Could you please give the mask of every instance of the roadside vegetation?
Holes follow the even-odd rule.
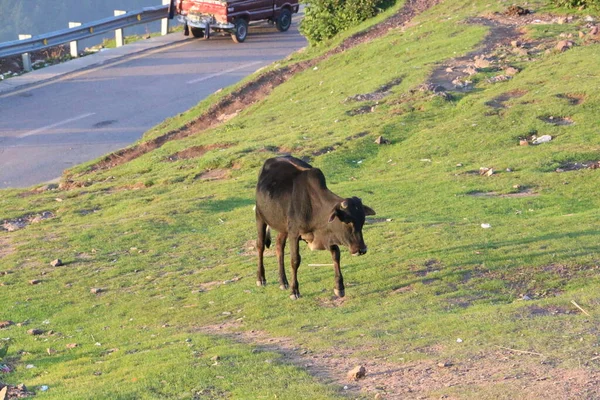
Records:
[[[412,15],[403,4],[259,73],[268,74],[305,62],[307,66],[264,93],[261,99],[205,122],[210,110],[240,88],[260,81],[256,76],[212,96],[196,108],[151,130],[136,146],[141,151],[97,160],[68,170],[61,185],[0,192],[0,320],[0,340],[10,340],[0,381],[13,386],[23,382],[38,398],[135,398],[258,399],[429,398],[433,399],[600,398],[599,316],[600,312],[598,239],[600,164],[600,91],[598,15],[587,9],[571,14],[546,2],[529,2],[522,13],[504,2],[447,0]],[[341,251],[346,298],[333,296],[333,268],[308,265],[330,263],[329,252],[311,252],[302,244],[299,277],[303,298],[293,302],[278,288],[275,252],[266,252],[267,287],[257,287],[253,198],[258,171],[265,159],[286,152],[307,159],[323,171],[334,193],[359,197],[378,212],[363,229],[370,253],[358,258]],[[369,27],[400,11],[411,19],[380,34]],[[367,30],[371,37],[339,52],[328,52]],[[345,374],[358,364],[366,367],[366,376],[354,382]],[[180,133],[154,147],[144,145],[171,132]]]

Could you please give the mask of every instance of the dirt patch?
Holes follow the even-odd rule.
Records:
[[[7,386],[6,400],[10,400],[23,398],[27,398],[31,396],[35,395],[35,393],[29,391],[23,384],[15,386],[11,385],[7,385],[0,382],[0,393]]]
[[[524,90],[514,90],[509,92],[502,94],[487,102],[485,104],[493,108],[502,109],[509,108],[504,104],[508,101],[512,99],[521,97],[528,92]]]
[[[524,187],[519,189],[519,191],[511,193],[501,194],[494,192],[484,192],[476,191],[467,193],[469,196],[478,197],[484,197],[513,198],[517,198],[537,196],[538,195],[532,188]]]
[[[174,162],[174,161],[190,159],[197,158],[203,156],[207,152],[211,150],[220,149],[225,149],[230,147],[234,144],[212,144],[214,145],[202,146],[194,146],[183,150],[172,155],[167,157],[165,161]]]
[[[557,94],[556,97],[560,99],[564,99],[567,100],[570,105],[579,105],[583,103],[585,99],[585,95],[581,94],[574,93],[570,93],[568,94]]]
[[[481,43],[478,49],[463,56],[448,61],[436,68],[428,79],[429,84],[442,87],[446,90],[466,91],[472,88],[463,80],[476,72],[477,59],[482,57],[489,59],[490,65],[498,61],[489,55],[498,47],[511,45],[509,43],[521,35],[516,26],[499,22],[489,18],[478,17],[469,19],[467,23],[483,25],[490,29],[487,35]]]
[[[332,152],[344,144],[344,143],[362,138],[368,135],[370,133],[368,132],[362,132],[345,138],[345,142],[336,142],[331,145],[312,152],[312,156],[317,156]]]
[[[0,226],[0,230],[4,230],[10,232],[22,229],[31,224],[39,223],[44,220],[53,218],[56,216],[51,212],[45,211],[38,214],[30,214],[20,217],[14,219],[4,220]]]
[[[593,277],[597,275],[600,267],[593,265],[577,265],[573,266],[561,264],[551,264],[544,266],[523,266],[501,270],[478,271],[469,277],[486,280],[501,280],[505,282],[506,290],[515,298],[520,298],[526,295],[531,299],[536,299],[550,297],[554,297],[562,293],[562,287],[570,281],[575,278]],[[538,275],[545,276],[545,279],[537,279],[531,278]],[[553,282],[550,286],[545,282]]]
[[[569,162],[561,164],[561,166],[556,169],[556,172],[560,172],[575,171],[583,169],[600,169],[600,161],[589,161],[587,162]]]
[[[537,305],[533,305],[525,308],[526,315],[529,317],[551,316],[555,315],[568,314],[574,312],[566,308],[554,305],[542,306]]]
[[[565,117],[545,116],[541,116],[537,118],[549,124],[551,124],[557,126],[566,126],[573,125],[574,121],[569,117]]]
[[[356,102],[371,101],[379,101],[383,99],[391,94],[390,89],[402,83],[403,78],[397,78],[382,86],[373,92],[365,94],[359,94],[352,96],[348,97],[344,102],[352,101]]]
[[[371,106],[370,105],[366,105],[346,112],[347,115],[352,116],[361,115],[371,113],[375,111],[376,107],[375,105]]]
[[[369,358],[361,356],[369,347],[365,346],[355,350],[340,347],[315,353],[301,346],[291,338],[272,337],[263,331],[239,331],[241,324],[230,322],[219,325],[200,327],[196,331],[211,335],[224,336],[236,342],[254,346],[259,351],[275,352],[282,355],[284,361],[305,370],[322,383],[342,387],[351,395],[365,394],[385,399],[420,399],[433,398],[454,399],[463,398],[462,393],[470,393],[476,399],[478,393],[489,393],[494,386],[508,394],[504,399],[514,398],[514,393],[519,393],[519,398],[546,398],[550,392],[554,398],[598,398],[600,394],[600,374],[591,368],[584,367],[569,369],[557,368],[543,356],[519,352],[506,347],[494,346],[466,360],[452,360],[440,359],[439,344],[421,351],[431,359],[408,363],[393,363],[381,358]],[[358,365],[365,366],[366,376],[358,381],[349,381],[346,374]]]
[[[193,180],[202,180],[207,181],[222,180],[226,179],[230,177],[230,171],[227,169],[211,169],[213,170],[208,170],[201,173],[195,176]]]
[[[317,58],[266,72],[252,81],[247,83],[215,104],[207,111],[197,119],[178,129],[169,132],[156,138],[118,151],[109,155],[80,174],[77,177],[96,171],[109,169],[128,162],[160,147],[169,141],[182,139],[194,135],[221,124],[226,120],[223,116],[237,115],[240,111],[265,98],[276,87],[285,82],[297,73],[313,67],[324,60],[358,45],[387,34],[389,30],[401,27],[416,15],[439,3],[442,0],[413,0],[406,3],[398,13],[379,24],[363,32],[358,33],[345,40],[336,48]]]

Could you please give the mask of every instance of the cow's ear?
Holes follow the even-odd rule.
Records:
[[[369,216],[376,215],[376,212],[371,208],[365,205],[363,205],[363,208],[366,216]]]
[[[338,210],[336,209],[338,208],[334,208],[330,215],[328,222],[330,223],[333,222],[337,215]]]

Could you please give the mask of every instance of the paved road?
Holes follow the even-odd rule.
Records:
[[[111,50],[73,62],[87,62],[87,68],[48,80],[50,67],[21,77],[26,86],[0,90],[0,188],[29,186],[54,180],[60,177],[64,169],[126,146],[140,138],[144,132],[167,118],[189,109],[211,93],[236,82],[260,68],[284,57],[306,45],[305,39],[299,35],[295,21],[289,31],[282,34],[272,27],[251,27],[245,44],[236,44],[227,36],[212,36],[209,41],[183,38],[181,32],[157,39],[154,45],[143,44],[143,51],[117,49],[113,51],[135,52],[115,57],[109,61],[104,60]],[[5,82],[15,86],[17,77]],[[95,65],[91,58],[97,56],[99,65]]]

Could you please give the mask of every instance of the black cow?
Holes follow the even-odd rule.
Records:
[[[284,250],[286,239],[290,238],[292,277],[291,298],[296,299],[300,297],[297,274],[301,259],[299,252],[299,241],[304,240],[311,250],[330,250],[334,262],[335,278],[334,294],[342,298],[344,294],[343,278],[340,269],[340,245],[348,246],[352,255],[361,255],[367,252],[362,233],[366,215],[376,215],[374,210],[362,204],[361,199],[355,197],[343,199],[327,189],[324,175],[320,170],[299,159],[289,156],[268,159],[261,169],[256,190],[256,210],[258,260],[257,285],[262,286],[266,285],[263,259],[264,247],[271,247],[270,228],[278,231],[276,250],[279,266],[279,281],[281,290],[288,289],[288,284],[284,267]]]

